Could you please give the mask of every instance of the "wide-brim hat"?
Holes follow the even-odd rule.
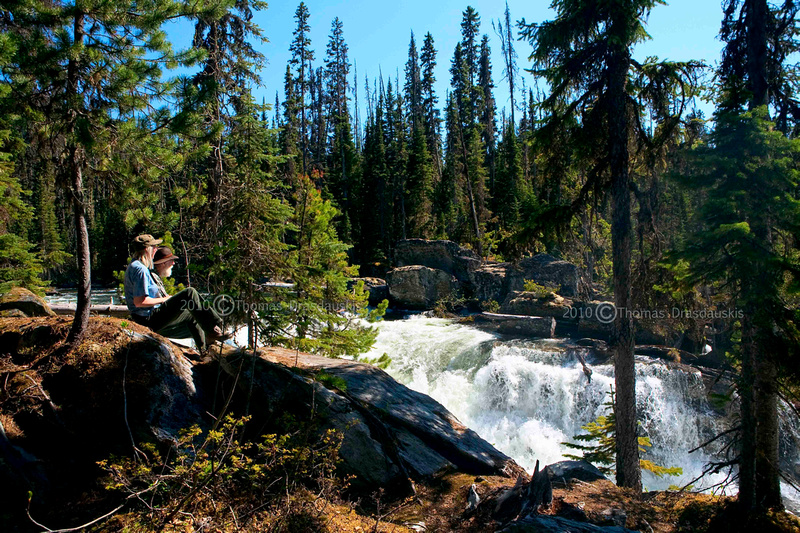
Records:
[[[171,260],[177,260],[179,257],[173,254],[172,250],[168,247],[160,247],[156,252],[153,258],[153,264],[156,265],[164,263]]]
[[[164,241],[161,239],[155,239],[152,235],[148,234],[141,234],[136,237],[133,241],[133,247],[139,249],[143,249],[149,246],[156,246]]]

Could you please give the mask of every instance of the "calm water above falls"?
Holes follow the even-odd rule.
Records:
[[[613,366],[592,364],[593,375],[590,383],[583,373],[574,348],[565,340],[503,340],[492,334],[446,320],[413,316],[406,319],[380,322],[377,343],[367,357],[377,357],[386,352],[393,360],[387,372],[414,390],[430,395],[444,405],[464,423],[531,472],[537,459],[544,465],[562,460],[565,453],[581,454],[563,445],[581,432],[581,427],[607,412],[608,391],[613,381]],[[701,376],[698,371],[680,371],[671,369],[661,362],[637,356],[637,404],[641,425],[641,434],[650,437],[652,445],[643,456],[659,465],[683,467],[683,475],[659,478],[648,472],[643,472],[643,482],[647,490],[663,490],[672,485],[684,485],[699,475],[713,450],[687,453],[728,426],[727,421],[712,410],[707,401]],[[800,470],[800,457],[796,444],[800,432],[795,422],[785,433],[784,462]],[[795,510],[800,509],[800,497],[789,486],[783,486],[788,506]],[[710,487],[723,480],[725,474],[715,474],[694,485],[699,489]]]

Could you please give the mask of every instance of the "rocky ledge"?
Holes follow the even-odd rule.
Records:
[[[431,398],[406,387],[375,366],[276,349],[245,352],[226,347],[203,361],[195,361],[198,355],[131,322],[112,318],[92,318],[86,339],[74,354],[60,350],[71,322],[64,317],[0,318],[0,378],[5,384],[0,401],[0,481],[20,489],[10,498],[21,505],[29,489],[39,497],[64,490],[74,482],[73,471],[93,471],[95,462],[110,455],[130,452],[132,443],[150,442],[168,447],[179,438],[181,431],[194,425],[208,431],[225,406],[246,406],[256,427],[270,427],[270,422],[286,416],[313,422],[311,431],[322,436],[332,429],[343,437],[339,452],[341,474],[353,477],[350,488],[368,495],[380,489],[401,494],[413,493],[413,480],[418,482],[449,472],[515,477],[524,472],[516,463],[459,422],[448,410]]]

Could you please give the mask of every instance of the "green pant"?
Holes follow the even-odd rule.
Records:
[[[137,318],[137,322],[148,327],[157,333],[166,337],[177,338],[192,338],[200,352],[207,349],[206,336],[213,332],[214,326],[222,326],[222,320],[209,302],[205,302],[194,288],[187,288],[171,297],[152,311],[149,318]]]

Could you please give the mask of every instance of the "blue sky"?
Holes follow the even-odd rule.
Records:
[[[413,30],[419,47],[425,34],[431,31],[437,51],[437,92],[442,107],[450,76],[448,71],[455,46],[460,39],[460,24],[463,12],[469,4],[481,15],[481,32],[489,35],[493,56],[493,78],[497,88],[495,94],[498,110],[509,105],[508,91],[502,77],[503,66],[498,36],[493,31],[491,22],[504,16],[505,2],[498,0],[399,0],[392,2],[360,0],[341,2],[326,0],[307,0],[306,4],[310,12],[311,37],[316,66],[322,65],[332,21],[337,15],[342,22],[351,62],[357,66],[359,97],[363,108],[365,74],[372,80],[382,71],[385,80],[399,73],[402,85],[403,69],[407,58],[410,35]],[[641,44],[633,51],[637,60],[653,55],[663,59],[678,60],[698,59],[712,65],[718,61],[722,44],[717,38],[722,16],[721,0],[672,0],[666,5],[656,6],[650,13],[647,29],[653,39]],[[269,42],[257,47],[269,61],[261,73],[263,86],[254,90],[258,98],[265,97],[268,103],[274,103],[276,90],[283,102],[283,79],[295,22],[293,17],[299,1],[280,0],[271,3],[267,9],[255,14],[255,21],[262,29]],[[547,0],[508,0],[513,22],[524,17],[528,22],[542,22],[553,17]],[[191,31],[186,24],[167,30],[177,46],[184,47],[190,45]],[[532,47],[526,42],[516,42],[520,68],[529,67],[528,57]],[[522,72],[529,87],[533,82],[532,75]],[[711,108],[704,106],[708,115]]]

